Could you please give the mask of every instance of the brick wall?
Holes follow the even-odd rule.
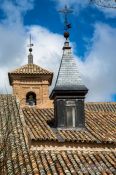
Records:
[[[15,95],[19,101],[21,106],[23,107],[23,106],[27,105],[26,102],[26,94],[29,92],[34,92],[36,95],[36,106],[40,108],[49,108],[53,107],[53,103],[49,98],[49,83],[46,79],[45,81],[45,74],[44,76],[40,78],[42,79],[37,79],[31,78],[31,76],[27,78],[28,77],[23,78],[23,80],[21,79],[16,80],[15,77],[12,84],[13,90],[13,95]]]

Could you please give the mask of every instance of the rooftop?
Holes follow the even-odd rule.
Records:
[[[6,148],[7,152],[6,153],[7,160],[5,165],[6,167],[6,175],[14,174],[18,174],[17,173],[21,175],[25,174],[34,175],[58,175],[65,174],[72,175],[81,174],[79,175],[88,174],[102,174],[111,175],[115,174],[115,164],[116,152],[112,149],[105,149],[97,151],[92,149],[88,150],[89,149],[84,148],[84,150],[78,150],[80,149],[72,150],[70,147],[69,150],[40,150],[36,147],[29,150],[29,143],[27,137],[28,133],[26,132],[26,128],[31,127],[27,123],[27,114],[25,114],[25,119],[23,114],[19,108],[17,103],[15,97],[8,95],[0,95],[0,127],[1,141],[3,141],[4,135],[7,128],[5,126],[7,119],[9,119],[9,125],[10,131]],[[116,131],[113,125],[115,122],[115,118],[116,113],[109,111],[103,114],[103,112],[97,114],[97,112],[91,112],[87,108],[87,112],[92,114],[87,115],[87,120],[92,126],[90,127],[94,135],[93,139],[98,139],[102,141],[104,137],[105,130],[108,131],[108,137],[106,137],[106,141],[109,141],[110,137],[112,142],[115,141],[115,135],[112,134]],[[37,124],[39,124],[38,117],[36,116],[39,112],[40,122],[41,124],[38,130],[41,134],[43,136],[41,128],[43,127],[43,133],[44,131],[44,127],[48,126],[47,125],[46,120],[51,119],[51,114],[53,113],[53,109],[44,110],[39,110],[31,108],[23,109],[24,113],[28,112],[28,121],[35,122],[34,120],[38,120]],[[49,126],[46,130],[46,139],[49,134],[51,138],[51,130]],[[80,140],[83,140],[83,138],[80,131]],[[70,139],[73,140],[69,132],[68,134]],[[101,120],[101,124],[99,123],[97,121],[97,115],[100,123]],[[5,158],[1,154],[0,159]],[[106,119],[109,122],[106,126]],[[102,104],[102,108],[106,104]],[[114,103],[110,105],[114,107]],[[93,125],[90,121],[94,122]],[[109,131],[106,128],[109,127]],[[56,137],[53,135],[53,139]],[[87,139],[92,137],[89,136]],[[32,117],[33,113],[35,115]]]
[[[48,109],[28,108],[23,108],[23,113],[25,117],[25,119],[31,139],[36,140],[49,140],[61,142],[69,141],[74,142],[91,142],[102,143],[107,142],[112,143],[116,143],[116,130],[115,126],[116,120],[116,103],[90,103],[86,103],[85,115],[85,119],[86,125],[85,123],[86,128],[84,129],[55,129],[52,127],[50,127],[50,123],[52,123],[54,119],[54,114],[53,109]]]

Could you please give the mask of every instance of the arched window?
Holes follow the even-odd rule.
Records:
[[[26,96],[26,103],[31,106],[32,106],[36,105],[36,94],[33,92],[28,92]]]

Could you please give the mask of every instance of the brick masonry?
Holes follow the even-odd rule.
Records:
[[[36,95],[36,106],[40,108],[49,108],[53,107],[53,103],[49,98],[49,83],[46,79],[45,81],[45,75],[42,76],[40,81],[39,79],[37,80],[33,78],[35,77],[31,77],[31,74],[30,77],[26,78],[28,77],[23,78],[23,82],[21,79],[16,80],[14,77],[14,80],[12,84],[13,90],[13,95],[15,95],[18,100],[19,100],[20,104],[22,107],[26,105],[27,105],[26,102],[26,96],[28,92],[34,92]]]

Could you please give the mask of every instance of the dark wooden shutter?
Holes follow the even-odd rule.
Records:
[[[58,121],[57,126],[60,127],[64,127],[65,125],[65,101],[63,100],[58,99],[57,102],[57,123]]]
[[[85,125],[85,120],[84,107],[84,101],[80,99],[81,100],[78,100],[76,104],[77,104],[76,107],[77,110],[76,123],[77,121],[76,126],[79,127],[84,127]]]

